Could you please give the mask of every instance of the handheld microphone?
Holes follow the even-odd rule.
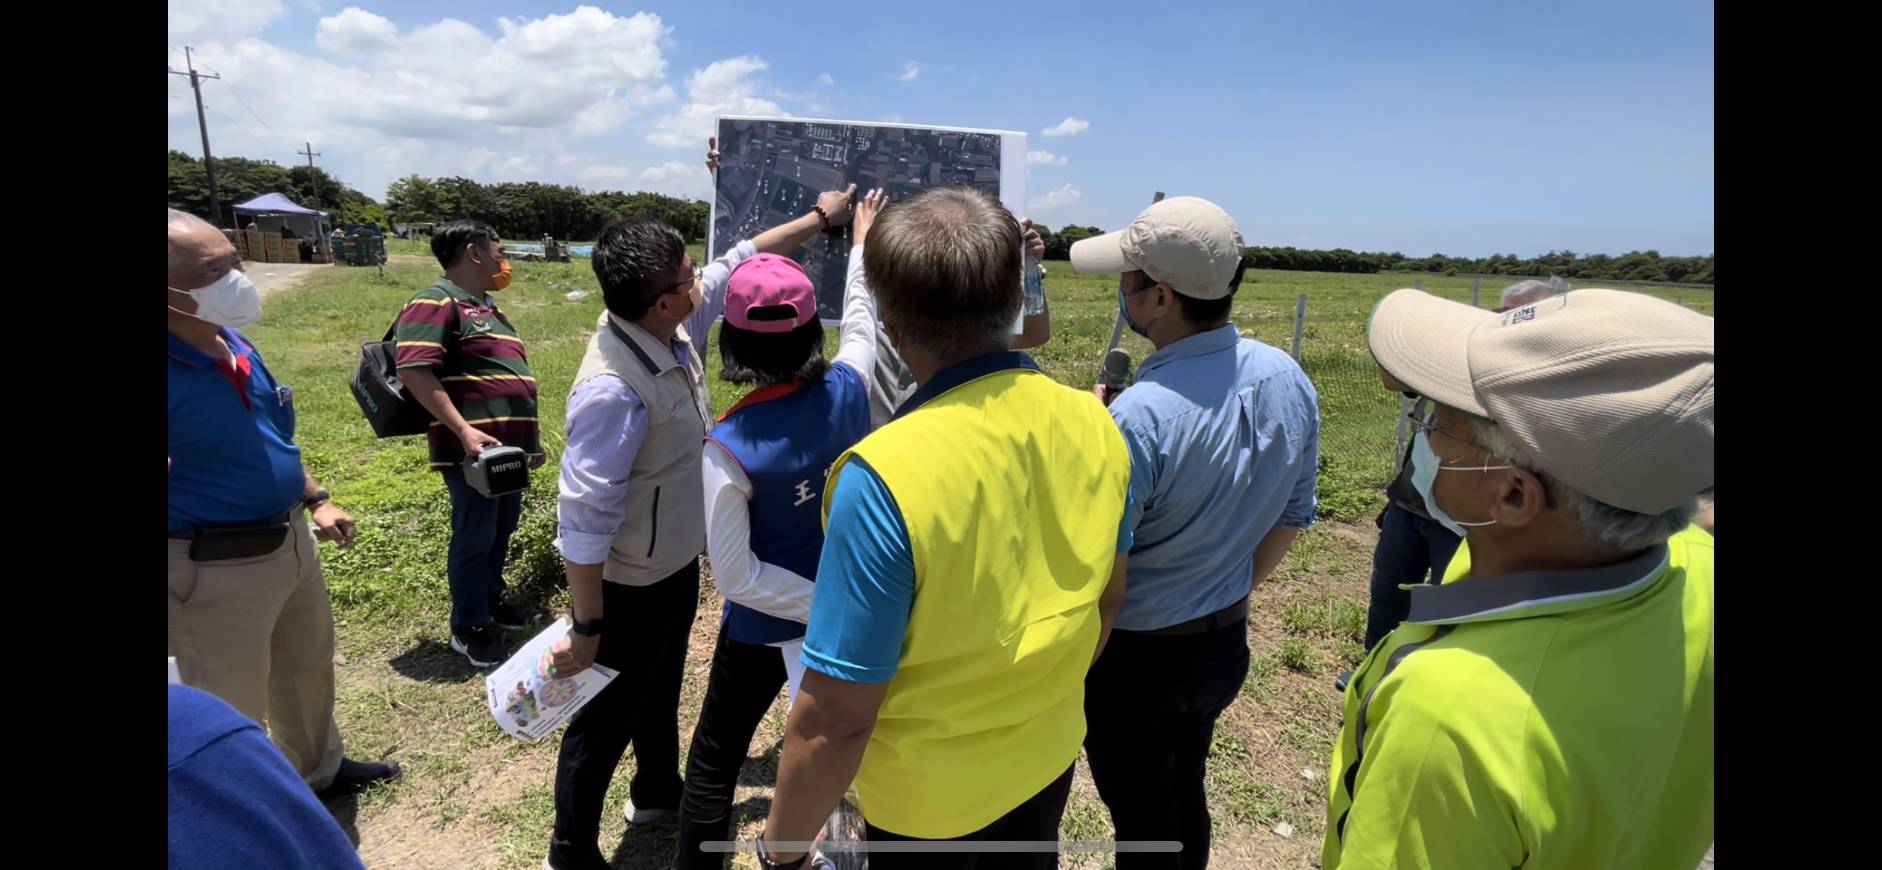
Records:
[[[1113,348],[1107,354],[1102,364],[1101,377],[1107,396],[1113,398],[1124,389],[1132,368],[1132,360],[1129,354],[1120,348]]]

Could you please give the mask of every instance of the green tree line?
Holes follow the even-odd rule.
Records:
[[[1613,280],[1713,284],[1714,255],[1699,257],[1667,257],[1654,250],[1630,252],[1619,256],[1556,251],[1527,259],[1504,253],[1482,258],[1451,257],[1437,252],[1428,257],[1408,257],[1400,253],[1358,252],[1344,248],[1325,250],[1257,246],[1244,249],[1251,267],[1261,269],[1347,273],[1424,272],[1450,275],[1465,274],[1546,276],[1555,275],[1577,280]],[[1104,232],[1096,227],[1068,225],[1056,231],[1047,226],[1036,225],[1047,245],[1046,259],[1067,259],[1072,243]]]
[[[394,224],[439,222],[468,217],[492,224],[505,239],[522,240],[550,235],[560,239],[593,240],[607,223],[625,217],[648,216],[670,223],[692,242],[705,239],[710,205],[649,192],[585,191],[577,187],[529,182],[482,183],[461,177],[431,178],[411,175],[390,184],[383,205],[319,169],[237,157],[216,158],[217,183],[223,211],[218,226],[228,226],[230,205],[276,190],[303,204],[331,211],[340,224],[373,223],[390,230]],[[1666,257],[1652,250],[1615,255],[1553,251],[1531,259],[1503,253],[1481,258],[1451,257],[1438,252],[1426,257],[1408,257],[1404,254],[1255,246],[1245,249],[1252,268],[1349,273],[1408,272],[1503,275],[1558,275],[1573,280],[1618,280],[1713,284],[1713,257]],[[201,161],[173,149],[169,153],[169,206],[210,218],[206,179]],[[1046,243],[1046,260],[1067,260],[1072,243],[1104,233],[1100,227],[1070,224],[1057,229],[1036,225]]]
[[[412,175],[393,182],[387,189],[387,209],[397,223],[437,222],[466,217],[490,223],[505,239],[524,240],[549,235],[559,239],[593,240],[606,224],[626,217],[653,217],[676,228],[691,242],[705,238],[710,206],[703,201],[681,199],[650,192],[586,191],[576,187],[532,182],[486,184],[462,177],[428,178]]]
[[[205,167],[198,158],[172,149],[168,153],[168,206],[208,219],[219,227],[231,226],[232,206],[266,193],[279,192],[303,206],[329,211],[338,225],[372,223],[389,227],[387,211],[373,199],[343,183],[318,167],[297,166],[284,167],[271,161],[234,157],[215,157],[216,182],[221,215],[211,215]]]
[[[271,161],[234,157],[214,158],[221,216],[211,216],[205,169],[199,159],[170,149],[168,205],[230,227],[232,205],[269,192],[281,192],[297,203],[331,212],[337,224],[375,224],[389,231],[398,223],[439,223],[464,217],[488,222],[507,239],[524,240],[550,235],[560,239],[593,240],[607,223],[624,217],[645,216],[668,222],[693,242],[705,238],[709,204],[646,192],[586,191],[576,187],[533,182],[485,184],[461,177],[435,178],[407,176],[390,185],[383,205],[317,167],[284,167]]]

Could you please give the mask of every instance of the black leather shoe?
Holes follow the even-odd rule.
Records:
[[[374,762],[360,762],[344,758],[339,770],[331,784],[316,793],[322,801],[355,793],[373,785],[393,780],[401,776],[401,767],[397,761]]]

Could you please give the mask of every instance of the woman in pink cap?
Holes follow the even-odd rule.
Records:
[[[803,669],[798,663],[823,539],[821,511],[825,476],[833,461],[870,431],[869,378],[876,356],[876,304],[864,281],[862,250],[868,230],[887,199],[883,191],[874,189],[856,205],[837,358],[827,363],[815,289],[803,269],[791,259],[763,253],[742,262],[728,279],[724,320],[718,336],[725,381],[757,388],[722,416],[703,445],[702,467],[709,556],[715,583],[726,601],[705,698],[689,752],[680,815],[678,867],[721,866],[725,855],[702,853],[702,842],[728,839],[734,787],[757,725],[787,681],[793,697]]]

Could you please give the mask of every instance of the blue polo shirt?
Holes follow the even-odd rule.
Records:
[[[168,336],[168,529],[175,530],[244,523],[282,515],[300,502],[306,488],[300,449],[294,442],[295,417],[291,391],[272,377],[255,348],[236,330],[224,328],[220,333],[235,355],[233,364],[221,364],[172,334]]]
[[[1126,597],[1115,626],[1121,630],[1146,631],[1167,627],[1226,608],[1250,593],[1255,546],[1275,527],[1307,528],[1315,520],[1319,424],[1316,391],[1298,364],[1285,352],[1241,335],[1231,323],[1172,343],[1144,359],[1134,381],[1109,407],[1131,453],[1131,503],[1124,520],[1135,534],[1127,565]]]
[[[274,868],[281,870],[364,868],[359,856],[338,823],[316,798],[257,723],[246,718],[216,696],[191,687],[172,684],[168,688],[168,867],[195,870]]]

